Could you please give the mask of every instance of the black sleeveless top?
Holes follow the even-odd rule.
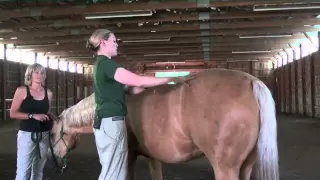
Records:
[[[47,94],[47,90],[45,87],[45,95],[44,99],[40,100],[35,100],[31,94],[28,86],[26,86],[27,94],[27,96],[23,101],[20,107],[20,112],[26,113],[43,114],[47,114],[49,110],[49,102]],[[30,132],[41,132],[48,131],[51,129],[52,125],[52,121],[46,121],[42,122],[34,119],[33,118],[31,119],[27,119],[20,121],[20,130]]]

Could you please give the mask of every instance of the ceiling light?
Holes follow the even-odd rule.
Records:
[[[183,64],[186,62],[182,61],[175,62],[171,62],[167,61],[169,62],[156,62],[156,64]]]
[[[227,62],[256,62],[260,60],[258,60],[227,60]]]
[[[170,41],[171,38],[168,38],[164,39],[141,39],[137,40],[139,39],[135,40],[123,40],[122,42],[126,43],[139,42],[166,42]]]
[[[239,38],[271,38],[286,37],[290,37],[293,35],[291,34],[271,34],[267,35],[239,35]]]
[[[232,51],[232,53],[261,53],[272,52],[269,50],[266,50],[262,51]]]
[[[59,58],[73,59],[82,59],[93,58],[93,56],[64,56]]]
[[[56,46],[60,44],[57,42],[55,43],[41,44],[27,44],[19,45],[15,45],[16,48],[21,48],[36,47],[51,46]]]
[[[284,10],[293,10],[310,9],[319,9],[320,7],[320,5],[304,4],[288,4],[284,5],[255,5],[253,9],[253,11],[267,11]]]
[[[132,11],[115,11],[107,13],[85,15],[85,19],[93,19],[110,18],[114,18],[131,17],[148,16],[152,16],[152,11],[148,10],[149,11],[143,10],[134,10]]]
[[[160,54],[154,53],[156,54],[144,54],[144,56],[173,56],[180,55],[180,53],[158,53]]]

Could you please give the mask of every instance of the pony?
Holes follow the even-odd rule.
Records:
[[[257,180],[279,180],[277,132],[277,124],[274,100],[268,87],[259,79],[247,73],[240,71],[216,68],[204,70],[195,74],[194,78],[185,83],[164,85],[147,89],[139,94],[127,96],[128,113],[126,118],[128,142],[128,179],[134,179],[134,166],[138,156],[142,155],[147,158],[152,180],[163,180],[161,163],[181,163],[205,156],[212,166],[216,180],[243,180],[249,180],[254,174]],[[64,110],[56,120],[51,131],[51,150],[53,159],[57,160],[57,167],[65,167],[67,155],[78,140],[78,135],[86,133],[93,133],[92,125],[95,107],[94,93],[72,106]]]

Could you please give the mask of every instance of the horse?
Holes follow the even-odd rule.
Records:
[[[139,94],[127,96],[128,113],[126,117],[128,144],[128,179],[134,179],[134,166],[138,156],[142,155],[147,159],[151,175],[153,180],[163,180],[161,163],[181,163],[205,156],[209,161],[213,169],[216,180],[243,180],[249,180],[254,174],[257,180],[279,180],[277,133],[277,124],[274,100],[268,87],[259,79],[247,73],[240,71],[216,68],[204,70],[195,74],[194,78],[185,83],[163,85],[147,89]],[[57,159],[59,167],[63,165],[66,156],[78,141],[78,135],[86,133],[93,133],[92,125],[95,107],[94,93],[72,106],[64,110],[53,124],[50,141],[55,146],[51,146],[53,160]]]

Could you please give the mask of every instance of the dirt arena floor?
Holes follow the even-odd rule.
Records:
[[[320,139],[320,120],[304,118],[293,116],[279,115],[278,120],[278,131],[280,163],[280,168],[281,180],[320,180]],[[67,171],[61,175],[50,169],[45,169],[45,180],[97,180],[100,170],[100,165],[97,156],[93,136],[91,135],[81,136],[81,142],[76,150],[70,156],[68,162],[69,166]],[[17,122],[0,126],[0,180],[13,180],[15,176],[16,164],[16,143],[15,126]],[[195,180],[193,179],[209,180],[213,180],[213,172],[208,162],[204,157],[187,163],[177,164],[164,164],[163,171],[165,180]],[[137,180],[151,180],[148,171],[147,166],[143,158],[140,158],[136,167],[136,176]]]

